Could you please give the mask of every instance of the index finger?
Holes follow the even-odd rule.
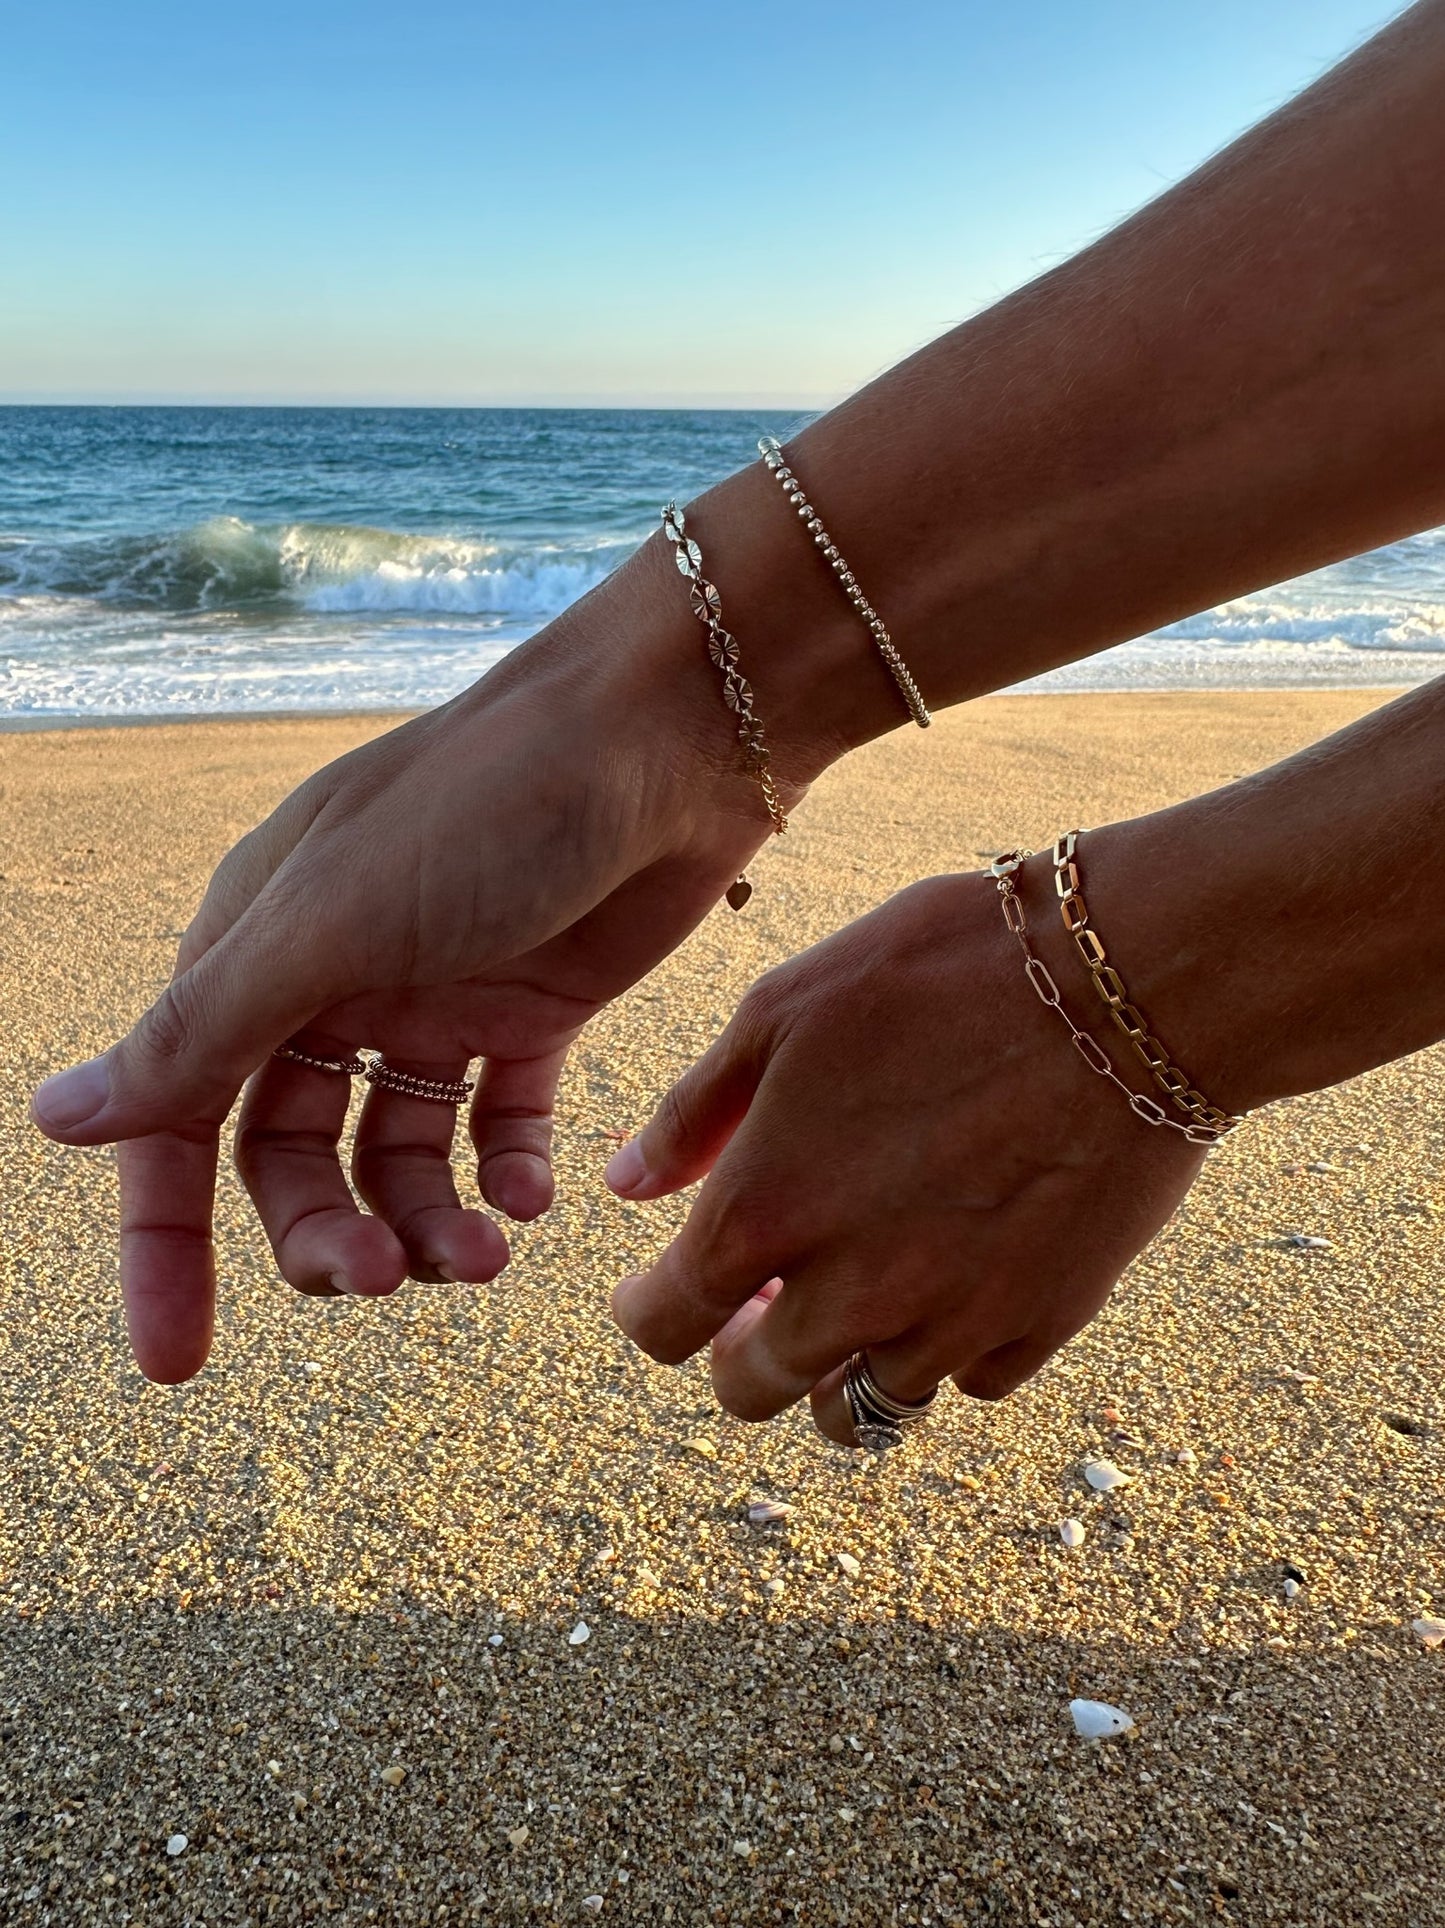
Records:
[[[623,1280],[613,1292],[612,1314],[624,1333],[659,1363],[679,1364],[707,1344],[763,1286],[779,1274],[786,1279],[812,1241],[805,1236],[796,1174],[783,1170],[776,1155],[765,1150],[778,1142],[753,1112],[714,1169],[680,1233],[647,1272]]]

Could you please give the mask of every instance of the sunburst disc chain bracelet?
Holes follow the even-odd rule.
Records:
[[[674,501],[668,503],[662,513],[663,529],[672,546],[677,567],[689,583],[690,608],[707,631],[707,653],[722,674],[724,701],[737,718],[736,729],[747,769],[760,790],[775,834],[782,834],[788,827],[787,815],[773,779],[764,729],[754,710],[753,690],[741,671],[739,644],[724,624],[721,596],[715,585],[704,575],[701,546],[687,531],[684,514]],[[752,885],[741,875],[725,894],[730,908],[740,910],[751,894]]]

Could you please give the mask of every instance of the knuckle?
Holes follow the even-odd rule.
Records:
[[[714,1383],[716,1397],[721,1407],[732,1417],[745,1423],[760,1424],[771,1420],[786,1408],[760,1389],[721,1384],[715,1378]]]
[[[751,1035],[769,1032],[790,1000],[790,976],[786,966],[777,966],[755,980],[745,993],[738,1007],[735,1020],[740,1030]]]
[[[132,1035],[132,1041],[146,1058],[162,1065],[171,1065],[183,1057],[191,1047],[198,1032],[200,1015],[193,986],[188,978],[182,977],[168,985],[140,1021]]]
[[[981,1361],[953,1376],[953,1382],[958,1390],[966,1396],[981,1402],[995,1403],[1007,1397],[1016,1390],[1021,1378],[1015,1370],[985,1361]]]

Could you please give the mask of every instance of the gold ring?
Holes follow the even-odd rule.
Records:
[[[354,1056],[344,1059],[327,1059],[317,1057],[298,1051],[287,1044],[273,1050],[272,1056],[301,1064],[318,1071],[351,1077],[365,1073],[366,1064],[360,1057]]]
[[[367,1084],[422,1101],[455,1106],[463,1104],[474,1088],[473,1082],[465,1079],[453,1080],[435,1080],[404,1072],[387,1065],[381,1054],[374,1054],[361,1070]]]

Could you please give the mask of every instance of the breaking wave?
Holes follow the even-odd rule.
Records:
[[[224,515],[176,532],[147,535],[124,534],[56,540],[0,538],[0,598],[47,596],[182,613],[274,606],[328,613],[362,612],[470,614],[548,619],[604,578],[635,545],[614,539],[572,546],[503,544],[472,537],[406,534],[381,528],[299,522],[267,526]]]

